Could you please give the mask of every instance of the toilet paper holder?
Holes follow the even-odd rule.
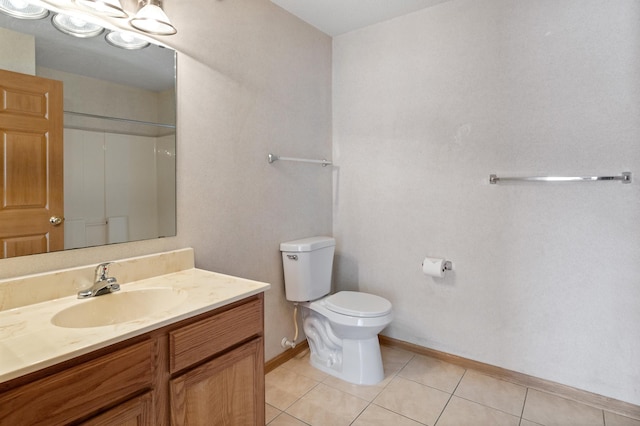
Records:
[[[426,257],[422,263],[422,272],[426,275],[434,277],[441,278],[445,276],[445,271],[453,271],[453,266],[452,262],[445,259],[439,258],[434,258]]]

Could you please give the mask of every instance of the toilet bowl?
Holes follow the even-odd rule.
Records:
[[[303,328],[309,344],[311,353],[310,360],[312,366],[326,373],[351,383],[367,385],[372,385],[384,380],[384,372],[378,338],[378,334],[392,321],[391,303],[383,298],[366,293],[343,291],[312,302],[301,303],[302,308]]]
[[[369,385],[375,384],[384,379],[384,373],[378,338],[378,334],[393,320],[392,305],[388,300],[372,294],[349,291],[343,291],[330,295],[331,277],[335,240],[330,237],[312,237],[281,244],[285,281],[285,290],[287,299],[298,303],[302,310],[303,326],[310,348],[310,363],[317,369],[351,383]]]

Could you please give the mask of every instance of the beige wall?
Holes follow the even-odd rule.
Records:
[[[175,39],[179,51],[178,70],[178,189],[178,235],[180,240],[194,247],[197,267],[272,283],[272,288],[266,293],[266,359],[281,353],[280,342],[284,336],[293,337],[292,306],[285,301],[279,242],[332,232],[331,191],[331,169],[309,164],[283,163],[269,164],[266,160],[268,153],[313,158],[331,157],[331,39],[266,0],[203,1],[189,2],[189,7],[181,7],[181,2],[168,3],[167,11],[180,30]]]
[[[35,51],[35,39],[33,36],[9,30],[4,28],[0,28],[0,69],[32,75],[36,74]]]
[[[266,359],[281,353],[280,342],[283,336],[293,337],[292,308],[285,300],[279,242],[307,236],[331,233],[331,169],[309,164],[282,163],[268,164],[266,158],[269,152],[290,156],[331,158],[331,39],[285,12],[267,0],[199,1],[185,3],[174,0],[164,2],[167,12],[180,32],[169,42],[181,52],[178,57],[177,206],[178,210],[177,237],[28,257],[0,261],[0,278],[8,277],[188,246],[194,247],[197,267],[272,283],[272,288],[266,293]]]
[[[337,239],[337,280],[341,288],[357,288],[387,297],[394,304],[395,321],[383,332],[392,337],[580,388],[640,405],[640,308],[640,185],[611,182],[552,184],[488,184],[489,174],[525,176],[543,174],[568,175],[615,174],[640,171],[640,3],[636,1],[574,0],[532,1],[510,0],[455,0],[333,39],[333,158],[339,168],[334,209],[334,232]],[[425,256],[449,258],[455,269],[442,280],[422,275],[421,262]]]

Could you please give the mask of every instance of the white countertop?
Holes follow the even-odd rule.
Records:
[[[0,312],[0,383],[10,380],[15,378],[153,330],[214,309],[244,298],[263,292],[270,288],[269,284],[192,268],[176,272],[122,284],[120,292],[152,288],[167,287],[187,292],[186,299],[177,306],[162,312],[156,312],[144,318],[111,325],[87,328],[66,328],[53,325],[50,321],[54,315],[65,308],[92,300],[93,298],[80,300],[75,295],[7,310]],[[97,297],[109,297],[109,294]]]

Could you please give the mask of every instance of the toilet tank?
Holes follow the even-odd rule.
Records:
[[[290,301],[298,301],[298,302],[315,300],[329,294],[331,290],[331,281],[333,258],[335,247],[335,238],[322,236],[320,237],[313,237],[280,243],[284,270],[286,299]]]

